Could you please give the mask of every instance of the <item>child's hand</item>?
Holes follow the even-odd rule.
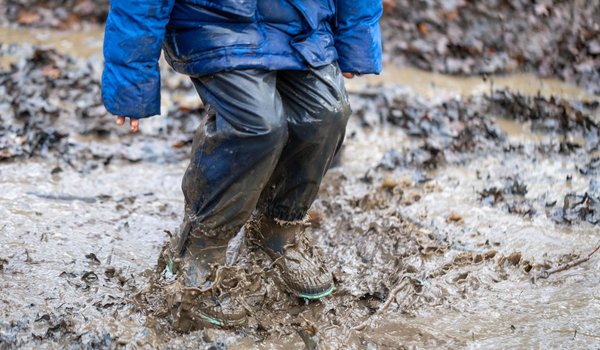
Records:
[[[353,73],[347,73],[345,72],[341,74],[343,75],[343,76],[348,79],[351,79],[355,77],[355,74]]]
[[[130,129],[132,133],[136,133],[139,129],[139,119],[130,118]],[[117,119],[116,124],[119,126],[121,126],[125,124],[125,121],[126,117],[122,116],[118,116]]]

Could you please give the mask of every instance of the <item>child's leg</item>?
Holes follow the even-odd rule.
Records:
[[[343,141],[345,130],[350,112],[350,108],[343,78],[336,63],[321,68],[304,71],[279,71],[277,79],[277,89],[280,93],[288,123],[289,139],[284,149],[259,205],[259,209],[271,218],[286,221],[302,220],[315,199],[322,179],[328,169],[335,154]]]
[[[257,70],[240,70],[192,79],[208,111],[194,138],[191,161],[182,183],[186,210],[183,228],[177,238],[177,249],[170,252],[173,268],[182,274],[185,289],[174,318],[177,329],[191,329],[196,321],[226,326],[234,326],[246,322],[247,312],[241,289],[237,288],[233,294],[229,289],[233,280],[245,280],[239,283],[240,288],[255,286],[255,276],[246,276],[226,267],[226,256],[228,241],[247,221],[276,165],[288,136],[287,125],[280,97],[276,87],[276,72]]]
[[[334,289],[333,278],[323,258],[304,234],[304,225],[302,221],[316,196],[322,179],[343,140],[350,110],[342,76],[336,63],[328,66],[308,71],[283,71],[278,73],[277,88],[281,96],[288,122],[289,138],[273,174],[261,197],[257,218],[250,226],[249,234],[250,242],[262,248],[271,258],[279,269],[282,277],[291,292],[303,298],[318,299],[329,295]]]
[[[242,70],[223,73],[192,79],[203,101],[209,108],[208,114],[198,129],[193,141],[191,162],[183,178],[182,189],[185,197],[186,219],[191,225],[191,232],[201,231],[202,234],[210,236],[229,236],[238,231],[247,220],[254,209],[261,193],[273,171],[287,138],[287,122],[283,113],[282,103],[276,88],[276,73],[262,70]]]

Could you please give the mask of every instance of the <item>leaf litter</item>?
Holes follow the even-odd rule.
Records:
[[[64,348],[104,348],[135,345],[148,346],[233,348],[269,344],[357,348],[415,344],[411,337],[420,332],[428,344],[466,346],[471,339],[452,340],[425,327],[402,330],[392,339],[380,328],[397,320],[412,320],[418,325],[419,319],[454,309],[476,312],[465,301],[486,309],[486,295],[500,286],[528,283],[532,276],[577,266],[581,259],[576,253],[549,253],[543,242],[527,253],[513,233],[487,232],[473,216],[484,202],[502,222],[542,220],[550,231],[561,227],[576,230],[588,241],[599,225],[598,184],[594,176],[599,149],[598,104],[538,96],[524,96],[508,90],[432,103],[392,86],[368,87],[351,95],[355,111],[341,164],[329,171],[312,211],[310,233],[329,257],[338,289],[331,298],[308,304],[289,295],[278,283],[279,278],[264,255],[243,245],[238,258],[248,273],[260,273],[263,283],[249,325],[235,331],[208,329],[182,334],[173,329],[170,317],[179,282],[163,272],[164,263],[145,271],[141,266],[154,266],[152,258],[131,262],[124,259],[105,264],[113,255],[75,245],[70,249],[83,249],[80,255],[59,263],[63,271],[55,273],[56,287],[71,298],[57,303],[50,298],[35,298],[30,313],[13,300],[0,324],[0,346],[16,347],[27,345],[52,344]],[[203,108],[191,107],[175,98],[176,92],[191,91],[191,86],[168,71],[163,75],[169,88],[167,99],[176,100],[168,110],[169,120],[158,122],[135,139],[116,128],[100,103],[98,74],[88,63],[46,48],[6,48],[0,49],[20,57],[20,62],[0,71],[0,158],[4,165],[29,167],[34,162],[54,165],[47,169],[48,176],[67,177],[72,170],[95,178],[98,173],[120,167],[186,165],[187,149]],[[134,235],[141,225],[155,225],[161,234],[166,224],[178,222],[178,209],[160,201],[166,197],[150,195],[76,195],[47,193],[36,189],[34,197],[76,210],[83,203],[105,215],[111,213],[115,226],[109,226],[112,233],[89,238],[114,247],[136,245],[149,237]],[[54,260],[34,248],[25,258],[13,254],[0,260],[0,279],[41,270]],[[364,162],[353,157],[373,154],[373,147],[386,147],[386,143],[360,148],[360,141],[386,128],[402,141]],[[517,121],[548,138],[534,142],[515,141],[498,123],[499,118]],[[445,174],[471,168],[466,178],[473,182],[456,197],[456,203],[469,203],[468,207],[428,204],[453,188],[463,188],[460,180]],[[546,163],[567,163],[571,180],[547,176],[553,184],[542,190],[534,177],[545,174],[530,169],[553,171]],[[33,228],[16,232],[25,243],[40,233],[35,216],[26,218]],[[436,32],[426,20],[417,25],[418,35],[433,36]],[[102,225],[105,218],[85,217],[82,226]],[[47,228],[51,245],[64,228]],[[158,255],[159,245],[147,246],[149,257]],[[22,213],[36,210],[23,204],[13,209]],[[149,217],[148,222],[136,221],[135,214]],[[584,245],[572,245],[574,251],[588,251]],[[440,210],[442,221],[427,210]],[[535,282],[548,289],[555,282]],[[4,291],[19,291],[18,287],[9,285]],[[115,321],[116,328],[100,326]],[[162,242],[165,235],[151,238]],[[125,140],[125,148],[114,140]],[[477,67],[477,60],[465,67]]]

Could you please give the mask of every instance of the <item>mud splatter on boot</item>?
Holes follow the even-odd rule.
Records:
[[[285,222],[263,217],[248,224],[248,234],[249,242],[259,247],[272,259],[274,264],[279,270],[285,283],[292,293],[300,297],[308,299],[320,299],[332,293],[334,289],[334,284],[331,272],[325,266],[322,255],[311,243],[305,233],[306,223],[302,221],[298,222]]]
[[[171,249],[164,250],[165,271],[177,276],[176,287],[172,288],[172,298],[171,302],[173,313],[173,327],[180,331],[188,331],[212,325],[223,327],[239,326],[245,323],[249,312],[243,298],[247,291],[255,284],[256,280],[248,277],[242,268],[235,266],[226,266],[226,256],[228,245],[231,235],[220,235],[212,237],[199,230],[191,231],[188,225],[184,225],[178,236],[173,239],[170,245]]]

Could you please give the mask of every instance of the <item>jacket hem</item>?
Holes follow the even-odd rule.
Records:
[[[211,54],[210,57],[205,56],[197,59],[183,61],[172,57],[165,50],[165,57],[168,63],[179,73],[194,77],[209,75],[220,72],[247,69],[278,70],[307,70],[311,68],[318,68],[332,63],[336,59],[325,60],[318,66],[312,66],[300,58],[295,55],[289,54],[277,54],[251,53],[237,54],[233,57],[231,53],[225,52],[218,54]]]

